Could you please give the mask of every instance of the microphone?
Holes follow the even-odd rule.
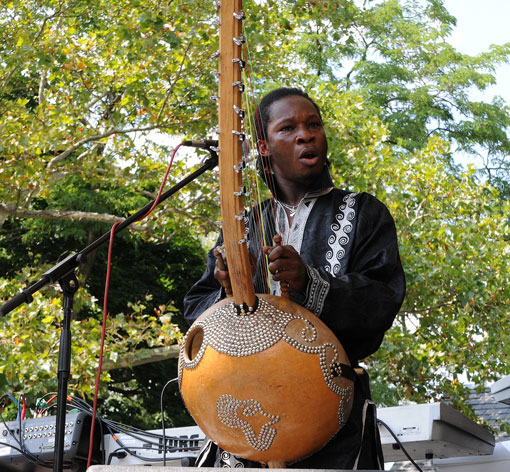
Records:
[[[211,140],[207,139],[205,140],[187,140],[182,142],[182,146],[192,147],[196,148],[209,150],[211,148],[218,147],[218,140]]]

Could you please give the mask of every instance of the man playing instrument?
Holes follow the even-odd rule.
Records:
[[[306,93],[294,88],[280,88],[269,93],[261,101],[257,110],[258,130],[259,172],[273,194],[273,199],[262,203],[257,210],[268,228],[264,238],[256,232],[254,221],[256,210],[252,211],[248,225],[250,238],[249,248],[257,267],[254,276],[255,289],[260,292],[264,282],[262,246],[267,256],[273,294],[280,294],[280,282],[288,285],[291,299],[316,315],[331,329],[343,346],[353,367],[357,368],[353,406],[347,423],[322,449],[305,459],[287,466],[295,468],[383,469],[383,462],[375,415],[375,407],[371,401],[368,374],[358,367],[360,361],[378,349],[385,333],[391,326],[405,296],[405,279],[400,260],[394,221],[385,206],[368,193],[355,193],[333,188],[327,157],[328,145],[319,108]],[[208,255],[207,270],[185,297],[185,319],[191,323],[208,308],[224,296],[229,277],[228,270],[221,270],[212,251]],[[210,444],[198,465],[205,466],[240,466],[257,467],[255,463],[235,458]],[[281,245],[272,245],[271,240],[276,233],[282,236]]]

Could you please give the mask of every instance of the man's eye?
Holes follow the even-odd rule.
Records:
[[[323,125],[319,122],[313,122],[308,125],[312,128],[319,128]]]
[[[281,128],[281,131],[288,131],[292,129],[292,127],[290,126],[285,126]]]

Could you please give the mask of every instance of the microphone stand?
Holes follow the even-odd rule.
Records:
[[[110,232],[108,232],[77,253],[72,254],[42,275],[40,280],[20,293],[0,307],[0,316],[4,316],[23,303],[31,303],[33,299],[32,294],[36,292],[45,286],[57,282],[61,285],[63,293],[63,321],[59,349],[57,381],[58,379],[58,386],[54,462],[53,472],[63,472],[63,466],[67,391],[70,376],[71,354],[71,316],[73,311],[74,295],[79,287],[78,281],[75,274],[75,269],[87,260],[87,255],[110,240]],[[205,172],[217,166],[218,160],[216,149],[206,146],[211,156],[201,167],[161,195],[158,204],[165,200]],[[127,218],[115,227],[114,235],[118,233],[145,215],[151,208],[155,201],[152,201],[134,214]]]

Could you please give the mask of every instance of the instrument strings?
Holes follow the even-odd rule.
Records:
[[[250,233],[250,253],[256,265],[256,273],[254,277],[254,287],[256,293],[273,293],[275,288],[271,281],[271,275],[268,268],[268,260],[263,250],[263,246],[273,246],[272,237],[279,232],[274,194],[273,182],[271,178],[262,179],[258,172],[266,168],[271,175],[271,165],[269,159],[261,154],[257,147],[257,137],[265,138],[265,133],[260,118],[257,113],[257,95],[254,89],[251,71],[250,53],[246,31],[243,24],[243,35],[245,39],[243,46],[243,58],[247,66],[242,72],[242,80],[245,85],[245,92],[243,96],[243,106],[245,113],[243,121],[245,136],[252,136],[251,141],[247,138],[243,144],[243,159],[245,163],[245,169],[243,176],[247,190],[247,200],[245,206],[251,209],[248,215],[246,223]],[[268,188],[261,183],[263,179]]]

